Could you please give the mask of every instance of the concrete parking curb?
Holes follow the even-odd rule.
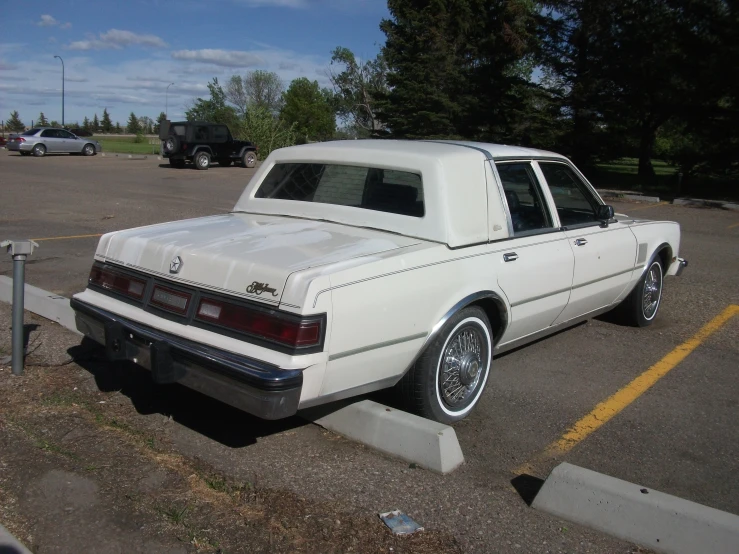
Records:
[[[50,293],[34,286],[27,284],[25,286],[25,309],[45,318],[56,322],[68,329],[79,334],[76,328],[74,313],[70,306],[68,298]],[[13,282],[12,278],[5,276],[0,276],[0,301],[12,304],[12,294]]]
[[[563,462],[553,470],[534,499],[532,507],[559,517],[662,552],[678,554],[690,554],[698,552],[705,554],[739,552],[739,516],[731,514]]]
[[[303,417],[327,429],[386,453],[416,464],[421,467],[444,474],[449,473],[461,465],[465,460],[455,432],[452,427],[379,404],[369,400],[362,400],[337,409],[329,406],[310,409],[299,413]]]
[[[7,554],[32,554],[30,550],[17,540],[5,527],[0,524],[0,553]]]
[[[646,196],[642,194],[625,191],[601,189],[598,192],[602,198],[626,199],[650,203],[658,203],[661,201],[659,197],[655,196]]]
[[[739,211],[739,204],[717,200],[712,200],[688,198],[678,198],[673,200],[673,204],[687,206],[708,207],[738,211]]]

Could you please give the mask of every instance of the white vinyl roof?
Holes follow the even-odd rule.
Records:
[[[455,141],[354,140],[317,143],[274,150],[261,165],[234,207],[234,211],[279,215],[332,221],[362,227],[370,227],[441,243],[456,247],[485,242],[489,239],[488,224],[488,194],[498,195],[497,186],[486,181],[491,174],[488,166],[488,159],[500,157],[563,157],[546,151],[500,145]],[[352,165],[407,171],[421,175],[425,213],[423,217],[415,217],[347,206],[255,197],[256,190],[275,164],[301,162]]]

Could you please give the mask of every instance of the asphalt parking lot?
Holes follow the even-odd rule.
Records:
[[[521,471],[542,478],[561,460],[739,515],[739,426],[739,315],[728,318],[699,341],[688,356],[677,362],[669,355],[730,306],[739,304],[739,213],[659,204],[615,203],[616,212],[680,222],[683,236],[680,255],[691,263],[680,278],[667,278],[661,311],[655,324],[645,329],[625,328],[604,320],[594,320],[496,358],[487,390],[473,415],[455,426],[467,462],[461,469],[446,477],[420,470],[324,432],[296,418],[277,423],[265,423],[180,389],[165,407],[177,424],[163,427],[156,415],[136,406],[141,389],[152,386],[136,376],[123,376],[122,388],[140,414],[140,424],[162,434],[185,456],[201,458],[235,477],[259,474],[266,483],[289,489],[301,495],[342,502],[354,510],[375,512],[399,507],[427,526],[453,533],[469,552],[630,552],[630,545],[536,512],[527,506],[510,482]],[[106,156],[29,158],[0,151],[0,238],[34,238],[41,244],[27,264],[27,282],[65,297],[83,289],[99,234],[114,230],[229,211],[255,170],[214,166],[207,171],[171,168],[154,157],[139,159]],[[664,358],[673,365],[646,392],[631,396],[606,423],[579,434],[566,450],[551,449],[577,422]],[[0,275],[12,274],[10,257],[0,258]],[[192,413],[208,414],[204,422],[196,423]]]

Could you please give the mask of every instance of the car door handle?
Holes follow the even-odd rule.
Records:
[[[574,243],[577,246],[583,246],[587,244],[587,240],[583,238],[579,238],[575,240]]]
[[[505,262],[509,262],[514,261],[518,259],[518,255],[514,252],[510,252],[512,253],[506,253],[502,256]]]

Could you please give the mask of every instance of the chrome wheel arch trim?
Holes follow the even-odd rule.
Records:
[[[496,343],[503,335],[508,325],[508,309],[506,303],[500,295],[493,291],[479,291],[465,297],[453,305],[438,321],[431,330],[416,354],[405,370],[404,375],[413,366],[431,342],[436,339],[443,327],[452,316],[462,309],[481,300],[492,300],[499,307],[501,316],[501,331],[498,336],[492,335],[492,347],[491,356],[495,349]]]

